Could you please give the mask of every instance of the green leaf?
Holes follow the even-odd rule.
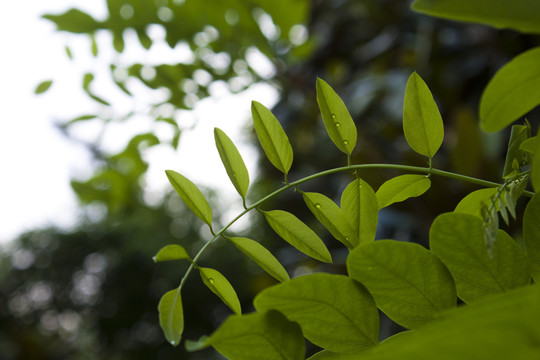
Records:
[[[450,1],[442,0],[415,0],[411,6],[413,10],[429,15],[442,18],[454,20],[478,23],[490,25],[496,28],[508,28],[528,33],[540,33],[540,24],[538,21],[538,15],[540,12],[540,3],[536,1],[524,0],[514,0],[510,3],[506,0],[454,0]]]
[[[212,346],[225,357],[232,360],[303,360],[305,353],[305,342],[299,325],[286,319],[282,314],[276,311],[270,311],[263,313],[256,313],[240,316],[230,316],[206,341],[205,346]]]
[[[308,207],[315,216],[335,238],[344,244],[350,249],[354,248],[356,241],[355,231],[354,230],[341,209],[331,199],[320,193],[309,192],[303,194],[304,201]]]
[[[540,136],[535,136],[526,140],[520,145],[520,149],[526,152],[530,153],[534,153],[536,149],[536,148],[540,147]]]
[[[484,217],[483,210],[487,209],[491,203],[493,198],[497,193],[497,188],[485,188],[483,189],[477,190],[470,193],[461,200],[458,204],[454,210],[455,213],[459,213],[473,215],[483,219]],[[498,210],[498,205],[496,205],[496,210]]]
[[[288,212],[280,210],[272,210],[274,211],[263,212],[268,223],[277,234],[291,245],[300,251],[309,256],[323,262],[331,263],[332,259],[330,254],[324,243],[310,228],[294,215]]]
[[[182,175],[172,170],[165,170],[166,174],[171,184],[185,204],[194,212],[197,217],[210,226],[212,223],[212,212],[208,203],[201,192],[193,183]]]
[[[540,142],[537,141],[535,150],[533,154],[532,164],[531,175],[531,182],[535,191],[536,192],[540,192]]]
[[[430,158],[434,156],[442,144],[444,133],[443,122],[437,106],[428,87],[421,77],[414,71],[408,79],[405,91],[403,113],[403,128],[406,140],[413,150],[420,154]]]
[[[347,267],[350,276],[364,285],[372,295],[377,305],[387,316],[400,325],[410,329],[415,328],[438,319],[443,311],[456,306],[456,290],[451,275],[443,264],[429,251],[418,244],[388,240],[379,240],[358,247],[351,252],[347,261]]]
[[[202,268],[198,268],[202,279],[205,285],[221,299],[235,314],[240,315],[241,313],[241,306],[237,295],[234,289],[227,279],[220,273],[216,270],[209,268],[204,268],[200,267]]]
[[[525,250],[531,266],[536,283],[540,282],[540,194],[536,193],[528,203],[523,216],[523,238]]]
[[[516,160],[518,164],[518,172],[519,170],[519,166],[522,166],[525,159],[525,155],[524,151],[520,149],[521,145],[524,141],[530,137],[530,130],[529,126],[519,125],[512,126],[511,134],[508,145],[503,173],[503,179],[515,171],[513,164]]]
[[[42,82],[37,85],[34,91],[35,94],[41,94],[47,91],[51,86],[53,82],[52,80],[48,80]]]
[[[502,230],[498,230],[498,235],[492,249],[492,258],[488,254],[484,237],[483,220],[473,215],[456,213],[446,213],[437,217],[430,228],[430,247],[432,252],[440,258],[450,271],[456,283],[457,294],[466,304],[484,296],[509,290],[521,286],[530,284],[530,272],[526,257],[516,242]]]
[[[424,175],[406,174],[389,179],[380,186],[376,193],[379,209],[386,207],[394,203],[400,202],[412,197],[418,197],[427,191],[431,185],[430,179]]]
[[[158,306],[160,327],[161,327],[164,333],[165,337],[172,345],[177,346],[180,342],[180,341],[184,327],[184,320],[182,304],[180,292],[177,288],[169,291],[162,296]]]
[[[249,175],[244,162],[238,150],[234,144],[224,132],[218,128],[214,128],[214,133],[216,146],[223,164],[230,179],[237,191],[242,197],[245,200],[249,185]]]
[[[371,242],[375,239],[378,219],[378,207],[377,198],[371,186],[363,180],[359,178],[349,184],[343,191],[340,204],[344,215],[352,226],[355,235],[354,239],[349,240],[354,247],[360,244]]]
[[[499,131],[511,123],[524,115],[540,104],[540,65],[540,47],[536,47],[517,56],[501,68],[489,82],[482,95],[480,103],[480,116],[482,129],[489,132]]]
[[[191,258],[183,247],[179,245],[174,244],[172,245],[168,245],[162,248],[153,258],[153,262],[161,262],[174,260],[187,259],[191,262]]]
[[[102,26],[92,17],[86,13],[81,11],[77,9],[71,9],[63,14],[58,15],[54,15],[48,14],[42,17],[55,23],[58,30],[63,31],[74,33],[90,33],[95,31]]]
[[[357,354],[338,353],[329,351],[327,350],[323,350],[316,353],[312,356],[307,359],[308,360],[353,360],[357,359],[359,355]]]
[[[264,246],[253,240],[242,237],[234,237],[229,239],[237,248],[254,261],[265,271],[280,282],[288,281],[290,279],[287,272],[276,258]]]
[[[339,150],[349,155],[351,154],[356,144],[357,138],[357,129],[351,116],[344,103],[334,90],[323,80],[318,77],[316,85],[317,100],[326,129],[331,139]]]
[[[252,101],[251,110],[255,129],[260,143],[268,159],[275,167],[286,175],[290,169],[293,161],[293,151],[288,138],[276,117],[263,105],[258,102]]]
[[[377,308],[369,292],[359,284],[345,276],[319,273],[299,277],[282,284],[268,288],[258,294],[254,301],[255,308],[259,311],[274,309],[284,314],[289,320],[297,322],[302,329],[304,336],[314,344],[331,351],[340,352],[355,352],[378,343],[379,331],[379,318]]]

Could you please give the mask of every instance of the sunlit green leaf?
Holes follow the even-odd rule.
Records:
[[[199,268],[200,275],[205,285],[221,299],[235,314],[240,315],[241,313],[241,308],[239,300],[237,295],[234,289],[227,279],[220,273],[216,270],[209,268]]]
[[[482,95],[480,103],[480,116],[482,129],[491,132],[499,131],[531,110],[540,104],[540,65],[540,47],[536,47],[517,56],[501,68],[489,82]],[[507,6],[508,9],[514,6]]]
[[[536,193],[529,201],[525,209],[523,217],[523,240],[526,253],[531,265],[532,270],[535,277],[535,282],[540,281],[540,194]]]
[[[256,313],[240,316],[235,315],[231,316],[204,342],[204,346],[212,346],[219,352],[227,358],[233,360],[303,360],[305,353],[305,342],[299,325],[286,319],[282,314],[276,311],[270,311],[263,313]]]
[[[470,193],[461,200],[458,204],[454,210],[454,212],[459,213],[474,215],[480,218],[484,219],[483,209],[487,209],[491,203],[493,198],[498,192],[497,188],[485,188],[483,189],[477,190]],[[496,205],[496,210],[499,210],[497,203]]]
[[[173,245],[168,245],[162,248],[153,258],[154,262],[158,262],[169,261],[174,260],[187,259],[191,261],[190,257],[186,251],[182,246],[175,244],[171,244]]]
[[[342,352],[354,352],[378,343],[379,331],[379,319],[377,307],[368,291],[362,286],[345,276],[319,273],[299,277],[282,284],[268,288],[259,294],[253,302],[258,312],[273,309],[280,310],[288,319],[296,322],[301,326],[304,336],[314,344],[331,351]]]
[[[288,212],[280,210],[272,210],[274,211],[263,212],[268,223],[277,234],[291,245],[298,249],[298,250],[311,257],[321,261],[331,263],[332,259],[330,254],[324,243],[310,228],[294,215]]]
[[[48,80],[42,82],[37,85],[34,91],[35,94],[41,94],[47,91],[51,86],[53,82],[52,80]]]
[[[419,244],[389,240],[379,240],[358,247],[351,252],[347,261],[347,267],[350,276],[364,285],[373,296],[378,307],[391,319],[402,326],[412,329],[439,318],[442,312],[455,306],[457,301],[455,285],[450,274],[444,265],[429,251]]]
[[[498,235],[492,249],[492,258],[488,253],[484,237],[483,220],[473,215],[456,213],[446,213],[437,217],[430,228],[430,247],[432,252],[440,258],[450,271],[456,283],[458,296],[465,302],[469,303],[489,294],[498,293],[529,284],[531,273],[525,255],[517,243],[507,234],[503,230],[498,230]]]
[[[180,292],[177,288],[169,291],[162,296],[158,306],[160,325],[164,333],[165,337],[172,345],[177,346],[180,341],[184,327],[184,320],[182,304]]]
[[[334,90],[323,80],[319,78],[316,84],[317,100],[326,129],[331,139],[338,148],[343,152],[350,155],[355,147],[357,139],[357,132],[356,127],[352,118],[344,103]]]
[[[189,180],[182,175],[172,170],[166,170],[166,174],[171,184],[185,204],[194,212],[197,217],[210,226],[212,223],[212,212],[208,203],[198,188]]]
[[[512,0],[511,4],[506,0],[454,0],[450,1],[444,0],[415,0],[411,6],[413,10],[437,17],[454,20],[472,22],[490,25],[496,28],[508,28],[517,30],[521,32],[535,33],[540,34],[540,25],[538,22],[538,15],[540,12],[540,3],[536,1],[524,0]]]
[[[344,215],[349,221],[353,228],[355,237],[349,241],[354,247],[360,244],[370,242],[374,240],[377,227],[378,215],[378,207],[377,198],[371,186],[363,180],[359,178],[349,184],[343,191],[340,204]]]
[[[394,203],[403,201],[412,197],[418,197],[427,191],[431,185],[431,180],[424,175],[406,174],[389,179],[380,186],[376,193],[379,209],[386,207]]]
[[[443,122],[437,106],[428,87],[421,77],[415,71],[409,78],[405,91],[403,110],[403,128],[406,140],[413,150],[428,157],[433,157],[440,147],[444,137],[444,131]]]
[[[242,237],[234,237],[229,239],[235,246],[254,261],[265,271],[280,282],[286,281],[290,279],[287,272],[276,258],[264,246],[253,240]]]
[[[354,229],[352,227],[343,212],[336,203],[321,193],[308,192],[303,194],[304,201],[308,207],[315,216],[328,230],[335,238],[344,244],[351,250],[357,243]]]
[[[249,175],[244,162],[238,150],[234,144],[224,132],[218,128],[214,128],[214,133],[216,146],[223,164],[230,179],[239,194],[245,199],[249,185]]]
[[[263,105],[253,100],[251,109],[254,125],[258,138],[265,153],[270,162],[279,170],[285,174],[287,174],[292,164],[293,158],[293,151],[287,136],[276,117]]]

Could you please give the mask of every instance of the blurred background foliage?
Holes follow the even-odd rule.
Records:
[[[182,111],[190,111],[198,101],[212,95],[214,85],[222,84],[234,94],[263,81],[277,89],[281,95],[273,110],[288,134],[296,154],[290,176],[291,180],[331,167],[346,165],[343,154],[332,148],[321,122],[315,95],[315,79],[321,76],[342,96],[358,126],[359,144],[353,156],[353,163],[376,163],[387,162],[425,166],[425,159],[409,150],[401,131],[402,96],[409,73],[416,71],[426,80],[438,103],[445,123],[446,138],[433,166],[491,180],[500,179],[506,134],[485,135],[478,129],[477,108],[481,92],[494,72],[513,56],[539,43],[538,38],[488,27],[433,19],[409,11],[409,1],[393,0],[196,0],[107,0],[108,16],[99,20],[75,8],[63,14],[44,15],[61,31],[91,39],[91,51],[96,57],[105,45],[95,42],[96,33],[109,33],[109,47],[119,54],[123,53],[127,36],[135,36],[145,49],[151,49],[154,43],[149,30],[159,28],[172,51],[190,53],[186,60],[174,63],[129,62],[112,60],[109,65],[112,87],[97,87],[92,72],[81,74],[81,87],[103,110],[96,114],[85,114],[60,124],[67,137],[82,123],[93,122],[106,134],[111,123],[128,127],[128,120],[142,110],[136,107],[126,113],[116,112],[115,90],[137,100],[134,90],[142,85],[150,91],[160,91],[161,98],[143,110],[155,121],[168,124],[173,135],[166,143],[175,149],[182,140]],[[87,214],[78,230],[44,229],[24,234],[0,254],[0,346],[2,359],[201,359],[220,358],[211,350],[193,354],[166,344],[158,325],[157,304],[162,293],[177,286],[187,264],[179,263],[153,264],[151,258],[163,245],[179,242],[193,255],[209,237],[207,231],[175,195],[168,195],[159,203],[144,200],[145,149],[164,142],[152,131],[135,135],[121,152],[110,154],[98,140],[85,144],[96,159],[96,168],[91,178],[73,180],[72,186]],[[452,210],[461,197],[476,187],[433,177],[432,189],[421,198],[381,211],[377,237],[426,243],[429,224],[438,213]],[[279,208],[292,211],[322,234],[334,256],[334,265],[315,263],[284,244],[257,216],[244,232],[272,250],[293,276],[315,271],[343,272],[346,253],[310,215],[298,194],[290,193],[263,205],[267,209]],[[253,295],[275,282],[233,248],[220,241],[201,261],[218,269],[234,284],[246,312],[250,310]],[[195,339],[214,330],[230,312],[195,276],[190,277],[184,292],[185,338]],[[280,186],[281,175],[261,156],[257,178],[249,194],[254,200]],[[337,197],[353,174],[340,174],[305,184],[302,189]],[[395,172],[368,171],[360,174],[375,189]],[[390,320],[383,320],[382,338],[399,330]],[[219,195],[203,188],[210,202],[215,204]],[[270,71],[261,70],[260,62],[271,64]],[[76,55],[67,47],[66,54],[76,62]]]

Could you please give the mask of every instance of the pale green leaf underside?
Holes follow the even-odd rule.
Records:
[[[346,276],[319,273],[299,277],[285,283],[268,288],[259,294],[253,302],[258,311],[264,311],[272,309],[278,310],[289,319],[298,323],[302,329],[304,336],[314,344],[331,351],[342,352],[352,352],[360,350],[378,343],[379,331],[379,319],[377,307],[370,294],[360,285]]]
[[[240,316],[235,315],[229,316],[225,322],[206,340],[206,344],[212,346],[228,359],[239,360],[304,360],[305,348],[305,341],[299,325],[286,319],[282,314],[276,311],[269,311],[264,313],[256,313]]]
[[[245,199],[249,186],[249,175],[244,162],[237,148],[231,140],[223,131],[216,127],[214,130],[215,143],[222,162],[231,181],[238,193]]]
[[[375,239],[378,219],[378,204],[376,195],[371,186],[362,179],[358,178],[349,184],[342,193],[341,202],[340,202],[343,213],[353,228],[355,236],[351,243],[355,247],[360,244],[371,242]]]
[[[430,179],[424,175],[406,174],[389,179],[380,186],[376,193],[379,209],[386,207],[394,203],[400,202],[412,197],[418,197],[427,191],[431,185]]]
[[[540,47],[536,47],[517,56],[501,68],[489,82],[482,95],[480,103],[480,112],[481,126],[483,130],[491,132],[499,131],[514,121],[518,119],[540,104]],[[538,12],[535,19],[538,23]]]
[[[282,282],[286,281],[290,279],[288,274],[279,261],[263,246],[257,242],[251,239],[240,237],[234,237],[229,240],[240,250],[254,261],[265,271],[270,275],[279,281]]]
[[[212,223],[212,211],[206,199],[197,187],[188,179],[182,175],[172,170],[166,170],[166,174],[171,184],[185,204],[190,208],[197,217],[210,226]]]
[[[173,245],[168,245],[162,248],[153,258],[154,261],[157,262],[169,261],[174,260],[187,259],[191,261],[190,257],[186,251],[182,246],[175,244],[171,244]]]
[[[455,306],[457,301],[455,286],[450,274],[444,265],[429,251],[418,244],[388,240],[380,240],[357,247],[351,252],[347,261],[347,267],[350,276],[364,285],[373,296],[378,307],[395,322],[407,328],[412,329],[433,321],[440,317],[440,313]]]
[[[443,122],[437,106],[428,87],[421,77],[415,71],[409,78],[405,91],[403,113],[403,128],[406,140],[413,150],[422,155],[432,158],[441,146],[444,136],[444,131]]]
[[[184,322],[183,311],[180,293],[177,288],[169,291],[162,296],[158,306],[160,327],[161,327],[167,340],[174,346],[178,345],[180,341],[184,327]]]
[[[342,100],[332,88],[323,80],[319,78],[316,84],[317,100],[326,129],[331,139],[338,148],[338,149],[347,154],[350,155],[356,145],[357,137],[357,130],[353,120],[348,110]]]
[[[236,293],[234,289],[227,279],[220,273],[216,270],[209,268],[199,268],[200,274],[204,284],[222,300],[235,314],[240,315],[241,313],[241,308],[239,300]]]
[[[483,220],[473,215],[457,213],[446,213],[437,217],[430,228],[430,247],[432,252],[439,257],[449,270],[455,280],[458,296],[466,303],[474,301],[484,296],[509,290],[521,286],[530,284],[530,272],[526,257],[517,243],[507,234],[500,229],[492,249],[493,258],[489,256],[484,238]]]
[[[269,161],[279,170],[285,174],[289,171],[293,161],[293,151],[287,136],[276,117],[263,105],[253,100],[251,108],[254,125],[259,141]]]
[[[282,210],[274,210],[263,213],[268,223],[277,234],[291,245],[300,251],[309,256],[320,261],[330,263],[332,262],[331,256],[323,241],[317,236],[318,235],[293,214]]]
[[[355,246],[356,240],[355,232],[351,225],[338,205],[334,203],[331,199],[320,193],[308,192],[303,194],[304,201],[310,210],[315,216],[336,239],[351,249]]]
[[[538,14],[540,14],[540,2],[527,0],[513,0],[510,2],[507,0],[454,0],[450,1],[444,0],[415,0],[411,6],[413,10],[437,17],[453,20],[472,22],[490,25],[496,28],[508,28],[517,30],[521,32],[540,34],[540,24],[538,21]]]
[[[525,250],[528,258],[530,262],[534,277],[536,282],[540,281],[540,194],[536,193],[528,203],[523,216],[523,238]]]

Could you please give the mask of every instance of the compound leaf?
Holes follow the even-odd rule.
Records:
[[[216,146],[223,164],[230,179],[239,194],[245,199],[249,185],[249,175],[244,162],[238,150],[234,144],[224,132],[218,128],[214,128],[214,134]]]
[[[172,345],[176,346],[179,344],[184,327],[183,307],[182,306],[180,291],[177,289],[169,291],[162,296],[158,306],[160,327],[161,327],[164,333],[165,337]]]
[[[379,209],[386,207],[394,203],[400,202],[412,197],[418,197],[427,191],[431,185],[430,179],[424,175],[406,174],[389,179],[380,186],[376,193]]]
[[[220,273],[216,270],[209,268],[199,268],[200,274],[204,284],[222,300],[235,314],[240,315],[241,313],[241,308],[239,300],[237,295],[234,289],[227,279]]]
[[[186,251],[182,246],[175,244],[171,244],[173,245],[168,245],[162,248],[153,258],[154,262],[159,262],[175,260],[186,259],[190,261],[192,260]]]
[[[354,239],[350,239],[350,242],[354,247],[360,244],[370,242],[374,240],[377,227],[378,217],[378,207],[377,198],[371,186],[363,180],[359,178],[349,184],[343,191],[340,204],[344,215],[352,226],[355,235]]]

